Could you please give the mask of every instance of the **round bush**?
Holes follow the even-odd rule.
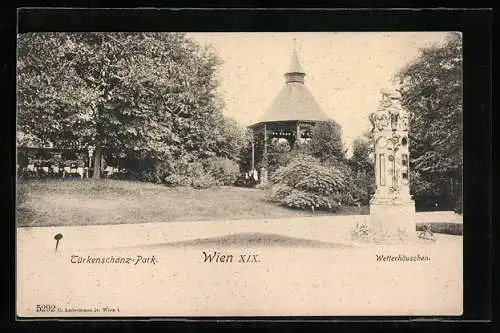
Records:
[[[295,158],[287,165],[278,169],[276,172],[271,175],[270,180],[272,185],[268,197],[271,200],[292,208],[309,209],[314,208],[332,210],[337,209],[342,200],[344,193],[347,189],[347,185],[348,174],[343,173],[341,168],[337,168],[333,166],[325,166],[317,159],[308,155],[304,155]]]
[[[204,161],[204,168],[205,172],[211,175],[217,185],[222,186],[232,185],[237,179],[240,173],[240,171],[238,163],[229,159],[221,157],[213,157]]]

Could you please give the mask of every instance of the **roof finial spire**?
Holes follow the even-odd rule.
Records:
[[[287,84],[289,82],[298,82],[303,83],[304,79],[305,73],[300,65],[296,48],[296,38],[293,38],[293,49],[291,62],[288,70],[285,74]]]

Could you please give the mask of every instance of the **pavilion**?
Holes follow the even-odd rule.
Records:
[[[267,149],[268,141],[272,139],[285,139],[288,143],[291,149],[298,145],[301,139],[309,139],[312,135],[312,129],[317,123],[328,121],[328,118],[307,87],[304,83],[304,78],[306,74],[300,64],[297,53],[294,46],[291,62],[287,72],[284,74],[285,78],[285,84],[274,100],[265,114],[258,121],[247,127],[252,130],[252,153],[251,172],[255,172],[255,147],[254,142],[256,137],[263,137],[262,158],[260,177],[261,184],[267,182],[267,175],[268,169],[267,160]]]

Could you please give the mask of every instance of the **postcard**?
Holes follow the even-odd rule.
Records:
[[[459,316],[463,313],[462,128],[462,35],[456,31],[397,32],[32,32],[19,34],[17,66],[16,311],[19,318],[118,317],[335,316]]]

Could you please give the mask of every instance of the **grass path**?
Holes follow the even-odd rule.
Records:
[[[292,210],[266,201],[264,191],[255,189],[230,187],[214,188],[206,190],[198,190],[190,188],[172,188],[148,183],[105,179],[97,181],[87,179],[83,180],[37,180],[19,181],[17,185],[17,226],[51,226],[116,224],[211,220],[304,217],[313,215],[308,211]],[[368,207],[357,208],[347,207],[338,213],[316,212],[314,216],[329,215],[368,214]]]

